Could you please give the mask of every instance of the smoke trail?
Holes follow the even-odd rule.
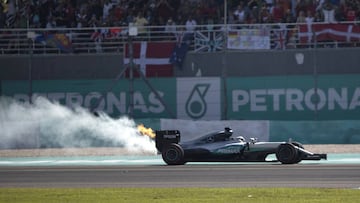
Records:
[[[0,97],[0,148],[26,148],[49,147],[92,147],[96,146],[105,147],[109,146],[116,147],[121,147],[131,152],[142,153],[156,153],[155,145],[151,139],[145,136],[140,135],[134,121],[126,117],[114,119],[101,112],[98,117],[81,107],[75,107],[71,109],[56,103],[51,102],[43,97],[37,97],[32,104],[20,102],[4,97]]]

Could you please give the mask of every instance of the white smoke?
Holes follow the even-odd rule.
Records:
[[[79,107],[75,107],[71,109],[58,103],[52,102],[42,97],[35,98],[32,104],[16,101],[10,98],[0,96],[0,148],[26,148],[49,147],[49,146],[66,148],[69,147],[92,147],[96,145],[112,146],[121,147],[130,152],[143,153],[156,153],[155,143],[149,138],[140,134],[134,121],[126,117],[114,119],[101,112],[99,116],[94,115],[86,109]]]

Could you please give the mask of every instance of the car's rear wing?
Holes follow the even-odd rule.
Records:
[[[155,139],[157,151],[158,150],[160,153],[164,147],[165,146],[172,143],[176,143],[176,144],[180,142],[180,131],[178,130],[158,130],[154,133],[156,133]]]

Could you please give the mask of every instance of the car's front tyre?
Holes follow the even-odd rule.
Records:
[[[185,164],[184,157],[184,151],[181,146],[175,143],[171,143],[171,144],[165,146],[163,150],[162,151],[162,157],[166,164],[167,163],[169,165],[181,165]]]
[[[283,164],[294,164],[299,162],[299,158],[298,151],[294,146],[293,144],[289,143],[280,144],[277,150],[276,155],[277,160],[281,162]]]

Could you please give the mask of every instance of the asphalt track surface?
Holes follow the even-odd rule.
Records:
[[[90,166],[6,166],[0,167],[0,187],[29,187],[46,188],[59,187],[63,188],[110,187],[221,187],[309,187],[332,188],[349,188],[360,189],[360,164],[318,164],[314,163],[308,164],[284,165],[276,163],[264,164],[190,164],[179,166],[153,165]]]

